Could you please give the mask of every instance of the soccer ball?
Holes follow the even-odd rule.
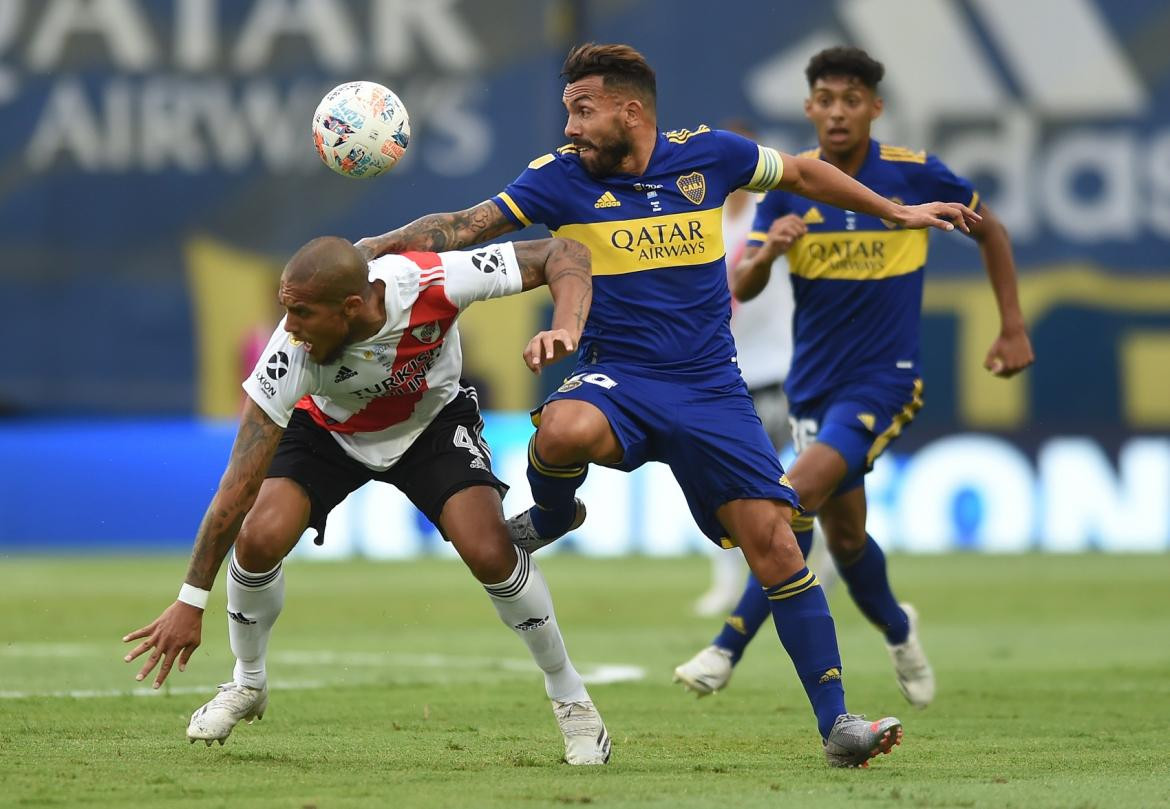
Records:
[[[339,85],[326,94],[316,109],[312,124],[313,139],[317,152],[328,167],[346,177],[365,178],[378,176],[392,168],[405,152],[410,138],[409,116],[405,107],[395,93],[380,84],[367,81],[355,81]]]

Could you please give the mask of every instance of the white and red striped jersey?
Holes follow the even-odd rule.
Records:
[[[286,427],[295,409],[302,409],[331,434],[349,456],[375,471],[391,468],[439,412],[457,395],[462,367],[462,356],[456,318],[472,302],[521,292],[523,282],[511,242],[465,251],[387,255],[369,262],[369,279],[385,281],[386,324],[374,336],[346,347],[339,360],[321,366],[284,330],[284,321],[278,326],[250,377],[243,384],[244,390],[275,423]]]

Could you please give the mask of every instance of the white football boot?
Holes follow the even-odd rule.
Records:
[[[900,604],[901,609],[905,612],[909,620],[909,633],[904,643],[893,645],[887,643],[899,688],[907,700],[915,707],[923,708],[930,704],[935,695],[936,686],[934,674],[920,642],[917,631],[918,615],[914,607],[908,604]]]
[[[732,653],[714,644],[703,649],[692,658],[675,669],[673,682],[681,682],[686,690],[696,692],[697,696],[701,697],[715,693],[727,685],[733,672]]]
[[[611,740],[599,713],[590,699],[582,701],[552,701],[553,711],[564,739],[565,747],[564,761],[571,765],[599,765],[608,763],[611,753]]]
[[[187,736],[192,744],[197,740],[204,740],[209,747],[214,740],[222,745],[233,729],[242,719],[250,725],[253,720],[262,718],[268,703],[268,687],[257,689],[230,682],[219,685],[217,695],[193,713],[187,731]]]

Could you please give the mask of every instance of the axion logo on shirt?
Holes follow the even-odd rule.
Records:
[[[283,378],[287,374],[289,367],[289,359],[287,354],[283,351],[278,351],[269,357],[266,366],[266,372],[269,378],[276,380]]]
[[[498,270],[502,272],[506,272],[504,258],[498,246],[493,245],[486,249],[474,252],[471,257],[471,260],[476,269],[486,274],[492,273]]]

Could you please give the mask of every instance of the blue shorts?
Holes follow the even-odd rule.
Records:
[[[750,394],[734,366],[695,382],[695,377],[669,381],[648,377],[627,366],[600,363],[579,365],[546,403],[563,399],[583,400],[597,407],[605,415],[623,450],[623,460],[612,467],[629,472],[652,460],[667,464],[681,487],[697,525],[708,538],[728,548],[735,544],[714,513],[724,504],[735,499],[775,499],[796,507],[799,501],[795,491],[788,484],[778,457],[755,411]],[[534,411],[534,423],[539,421],[538,411]]]
[[[875,460],[912,420],[923,405],[921,379],[893,378],[887,380],[851,384],[812,400],[791,404],[790,419],[794,444],[798,454],[814,441],[824,444],[839,452],[847,463],[847,473],[835,490],[835,494],[845,493],[862,485]]]

